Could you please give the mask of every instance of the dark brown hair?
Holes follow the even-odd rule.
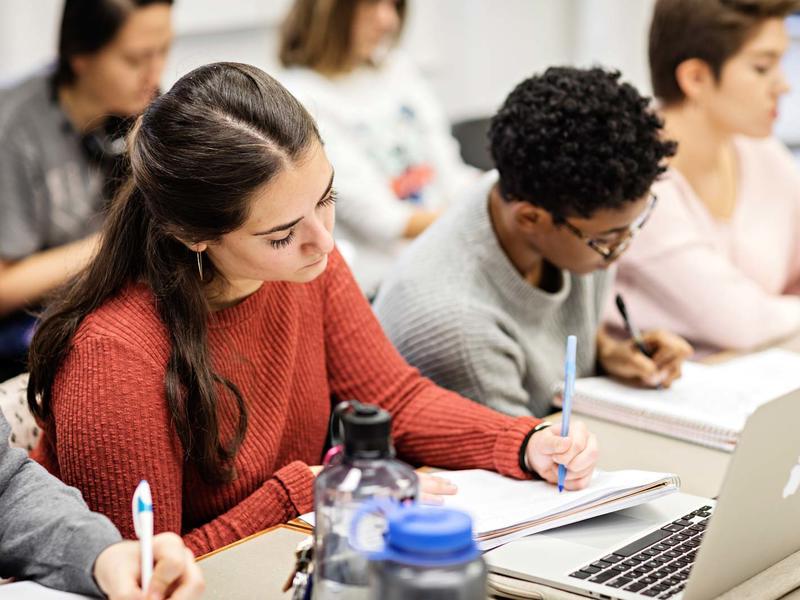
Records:
[[[676,69],[682,62],[694,58],[700,59],[708,64],[716,78],[720,76],[724,63],[739,51],[765,20],[772,18],[784,18],[794,11],[800,10],[800,0],[657,0],[650,28],[649,39],[649,63],[654,94],[665,106],[681,102],[685,97],[676,79]]]
[[[251,194],[287,167],[303,159],[319,137],[314,121],[300,103],[271,77],[253,66],[233,63],[217,63],[198,68],[181,78],[170,91],[153,101],[134,126],[129,138],[131,178],[113,202],[103,230],[100,248],[90,265],[49,304],[31,343],[28,403],[35,416],[43,422],[52,417],[52,385],[69,350],[72,338],[84,318],[131,282],[145,282],[151,289],[171,344],[164,385],[168,407],[188,460],[196,465],[206,482],[228,481],[233,475],[232,463],[247,429],[246,403],[236,385],[214,372],[207,344],[207,321],[209,310],[204,287],[214,275],[213,263],[204,261],[204,281],[200,281],[195,254],[186,244],[217,240],[224,234],[240,227],[248,217]],[[238,406],[239,421],[229,440],[222,440],[219,424],[217,383]]]
[[[351,33],[356,6],[361,2],[373,2],[377,0],[296,0],[282,25],[279,52],[280,61],[284,67],[306,67],[327,75],[335,75],[346,70],[351,51]],[[395,39],[399,39],[405,19],[406,11],[406,0],[399,0],[396,5],[401,24]]]
[[[76,56],[97,52],[112,41],[131,13],[140,8],[153,4],[173,4],[173,0],[65,0],[60,29],[57,64],[53,79],[55,86],[67,85],[73,83],[76,77],[70,61]]]

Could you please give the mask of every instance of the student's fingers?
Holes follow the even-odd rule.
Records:
[[[424,473],[418,473],[420,489],[423,494],[438,495],[451,495],[457,493],[457,486],[456,486],[448,480],[442,477]]]
[[[444,501],[441,495],[432,494],[424,492],[420,492],[420,501],[422,504],[436,506],[440,506],[444,504]]]
[[[574,421],[571,425],[568,438],[572,442],[566,452],[552,454],[551,458],[555,463],[569,466],[576,457],[586,449],[591,437],[585,425],[580,421]]]
[[[575,480],[584,479],[588,477],[591,477],[594,472],[594,467],[592,467],[579,471],[568,470],[564,481],[571,481]]]
[[[572,443],[572,437],[563,437],[557,434],[561,428],[561,422],[559,421],[551,426],[534,434],[527,450],[528,454],[529,464],[533,464],[543,456],[550,456],[556,454],[562,454],[568,451]]]
[[[534,443],[529,447],[528,462],[539,475],[549,481],[555,481],[557,477],[557,469],[559,464],[568,464],[585,449],[588,442],[589,435],[584,424],[579,421],[575,421],[570,428],[570,433],[568,437],[562,437],[557,435],[552,431],[556,426],[545,429],[533,436],[532,440]],[[566,452],[553,452],[553,448],[562,448],[566,448]],[[540,436],[539,440],[535,439]]]
[[[195,561],[194,556],[188,549],[185,549],[185,563],[186,567],[182,576],[168,592],[166,599],[171,600],[197,600],[202,597],[205,590],[205,584],[201,570]]]
[[[110,600],[143,600],[144,595],[139,586],[140,568],[138,544],[130,541],[123,541],[108,547],[97,557],[94,568],[94,576],[99,587]]]
[[[586,488],[590,484],[591,480],[591,475],[590,475],[577,479],[566,479],[564,485],[565,490],[572,491],[578,490]]]
[[[644,334],[643,339],[646,345],[653,350],[653,359],[660,368],[664,368],[667,364],[676,360],[681,362],[690,356],[694,351],[692,347],[686,340],[672,333],[662,330],[654,330]]]
[[[564,463],[568,470],[580,473],[583,473],[587,471],[591,472],[595,467],[598,457],[598,445],[596,437],[592,434],[589,434],[584,448],[569,461]]]
[[[545,481],[551,484],[556,484],[558,479],[558,465],[551,462],[548,466],[541,469],[542,470],[537,470],[537,474]]]
[[[661,387],[668,388],[671,386],[673,382],[680,378],[682,374],[682,367],[680,363],[674,364],[670,367],[664,372],[664,379]]]
[[[635,380],[650,385],[656,385],[660,382],[654,380],[658,377],[658,368],[655,362],[639,351],[633,346],[626,346],[626,350],[624,354],[620,354],[617,360],[614,361],[613,365],[604,364],[604,366],[611,374],[621,378]]]
[[[153,538],[153,549],[154,567],[152,577],[147,592],[147,600],[161,600],[167,597],[167,592],[169,588],[182,579],[187,570],[186,549],[180,537],[173,533],[168,532],[157,535]]]

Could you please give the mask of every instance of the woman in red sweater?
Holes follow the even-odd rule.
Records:
[[[506,417],[438,387],[409,367],[389,344],[333,243],[333,173],[312,118],[288,92],[259,69],[242,64],[220,63],[202,67],[185,76],[146,110],[129,137],[131,180],[112,205],[96,259],[48,309],[32,343],[29,401],[45,432],[35,455],[51,472],[80,489],[91,508],[108,515],[127,537],[133,536],[129,499],[139,479],[148,479],[154,494],[156,531],[178,531],[195,554],[203,554],[312,508],[313,465],[320,463],[332,402],[351,398],[380,405],[392,413],[394,443],[404,460],[453,468],[483,468],[520,478],[535,474],[554,482],[558,462],[569,467],[569,489],[587,485],[597,454],[595,439],[576,423],[567,439],[537,427],[537,419]]]

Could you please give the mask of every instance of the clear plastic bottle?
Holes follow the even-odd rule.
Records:
[[[386,499],[401,503],[416,500],[419,492],[418,478],[411,467],[394,458],[394,451],[391,441],[391,418],[389,413],[376,406],[350,401],[338,405],[334,413],[340,418],[343,441],[343,451],[336,461],[325,468],[317,478],[314,489],[315,527],[314,567],[312,597],[316,600],[367,600],[369,593],[368,561],[365,556],[353,547],[349,540],[353,518],[365,501],[376,499]],[[364,525],[359,528],[359,547],[369,547],[371,537],[377,549],[382,544],[381,536],[385,525],[385,518],[363,519]]]
[[[389,514],[384,549],[370,555],[371,583],[369,600],[485,600],[487,596],[486,584],[487,568],[473,539],[471,517],[465,513],[453,509],[415,505],[399,508]]]

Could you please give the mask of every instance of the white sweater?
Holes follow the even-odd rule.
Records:
[[[450,126],[438,102],[416,68],[402,53],[394,52],[379,68],[363,67],[341,77],[328,79],[309,69],[292,68],[286,71],[281,78],[286,87],[303,103],[317,120],[328,156],[335,170],[335,187],[338,192],[336,238],[351,243],[354,251],[348,259],[361,288],[366,294],[374,294],[385,274],[406,244],[402,234],[415,208],[436,209],[445,207],[465,185],[475,181],[478,171],[462,163],[457,143],[450,134]]]

